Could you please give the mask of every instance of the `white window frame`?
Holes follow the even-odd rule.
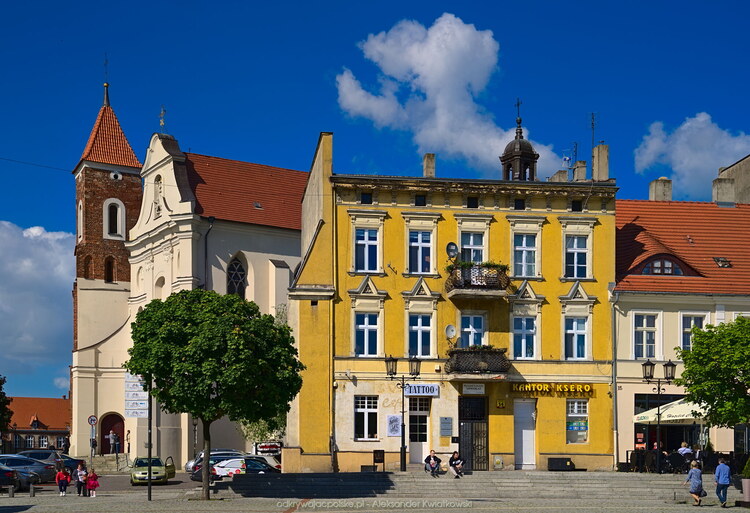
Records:
[[[460,250],[461,260],[465,261],[463,255],[465,249],[471,252],[471,256],[468,261],[479,263],[486,261],[485,255],[486,245],[486,235],[483,231],[463,230],[460,234]],[[465,234],[470,236],[471,242],[465,246],[463,242],[463,237]],[[480,236],[482,240],[481,244],[477,244],[474,240],[475,236]],[[479,260],[474,258],[474,252],[479,252],[480,257]]]
[[[40,435],[38,440],[39,448],[43,448],[44,449],[48,448],[49,444],[47,435]]]
[[[662,326],[662,310],[635,310],[631,312],[630,326],[631,348],[631,359],[640,361],[650,359],[660,360],[663,359],[662,338],[663,331]],[[646,346],[644,343],[644,355],[640,357],[636,357],[636,315],[652,316],[656,317],[654,329],[655,333],[654,340],[654,356],[646,356]],[[649,331],[644,329],[643,332]]]
[[[14,449],[20,449],[24,447],[25,445],[25,440],[23,436],[15,432],[13,441],[14,447]]]
[[[513,278],[534,279],[542,279],[542,225],[547,220],[545,216],[522,214],[510,214],[505,217],[510,224],[509,252],[510,256],[510,272]],[[516,252],[515,235],[535,235],[534,258],[534,273],[529,275],[524,275],[516,274]]]
[[[513,274],[515,277],[532,278],[538,276],[537,263],[537,258],[538,234],[534,233],[527,233],[515,232],[513,235]],[[533,246],[528,245],[527,237],[534,237],[534,242]],[[522,245],[516,245],[516,237],[522,237]],[[520,266],[521,273],[517,272],[517,266]],[[519,262],[518,258],[519,254],[521,257]]]
[[[383,274],[383,225],[386,214],[384,211],[365,209],[349,209],[348,212],[350,216],[351,224],[351,273],[358,274]],[[357,249],[359,245],[365,246],[364,260],[369,263],[369,259],[367,249],[368,246],[375,245],[376,249],[376,261],[373,268],[369,269],[357,269]],[[376,230],[375,240],[362,241],[362,244],[358,244],[357,237],[357,230]]]
[[[381,338],[381,316],[379,311],[355,311],[353,315],[353,327],[352,354],[359,358],[369,358],[380,356]],[[357,343],[357,335],[360,330],[364,333],[364,350],[363,354],[358,354],[356,345]],[[368,336],[371,332],[375,332],[376,342],[376,352],[370,355],[369,351]],[[363,315],[367,316],[364,324],[359,324],[357,320],[357,315]],[[369,324],[370,316],[375,316],[375,324]]]
[[[376,273],[380,268],[380,243],[379,230],[372,228],[356,228],[355,231],[354,271],[358,273]],[[370,250],[373,246],[375,249],[375,262],[371,262]],[[360,251],[360,246],[362,249],[362,263],[358,262],[357,256]],[[359,241],[359,231],[363,232],[363,239]],[[370,238],[374,233],[374,239]]]
[[[565,360],[585,360],[589,359],[590,349],[590,339],[589,330],[590,320],[588,316],[568,315],[563,318],[563,331],[564,335],[563,346],[563,355]],[[572,346],[574,355],[577,351],[577,337],[582,335],[584,338],[584,344],[583,355],[568,356],[567,351],[567,341],[569,335],[573,336],[573,341]],[[574,326],[572,329],[568,329],[568,320],[579,320],[583,318],[584,324],[583,329],[579,329]]]
[[[563,262],[564,268],[564,274],[565,278],[574,279],[584,279],[589,277],[589,253],[588,249],[589,243],[589,237],[578,234],[566,234],[564,242],[565,246],[565,258]],[[576,245],[572,247],[568,247],[568,241],[571,239],[578,241],[583,240],[586,247],[581,248]],[[567,260],[569,255],[571,255],[573,260],[573,275],[570,276],[567,274],[568,266]],[[578,276],[577,272],[581,265],[578,260],[582,257],[585,259],[585,263],[583,264],[584,272],[582,276]]]
[[[538,342],[539,338],[538,334],[539,318],[537,315],[514,315],[511,319],[511,337],[512,357],[516,360],[538,360]],[[534,327],[532,331],[527,330],[524,322],[521,329],[517,330],[515,326],[515,319],[534,319]],[[530,356],[526,354],[526,336],[532,335],[533,341],[532,348],[533,354]],[[522,354],[516,354],[516,345],[515,343],[517,334],[522,336]]]
[[[36,438],[32,435],[26,435],[24,439],[26,449],[34,449],[35,447],[35,442],[34,438]]]
[[[126,212],[125,207],[122,201],[116,198],[108,198],[103,204],[102,226],[104,239],[117,240],[125,240],[126,222]],[[117,232],[113,234],[109,234],[109,207],[114,204],[118,206]]]
[[[679,312],[680,338],[680,349],[685,349],[684,344],[684,338],[686,334],[690,334],[693,324],[693,318],[703,318],[702,327],[704,330],[709,321],[709,312],[683,311]],[[691,318],[691,326],[685,326],[685,317]],[[690,337],[690,348],[692,348],[692,334]]]
[[[415,356],[418,358],[430,358],[433,354],[433,347],[434,319],[432,313],[411,312],[407,312],[406,326],[407,328],[407,349],[406,354],[408,357]],[[411,346],[411,339],[412,333],[416,334],[417,342],[417,351],[413,356],[410,350]],[[423,354],[422,349],[425,337],[427,338],[428,346],[428,352]],[[411,316],[418,316],[418,326],[411,326]],[[423,320],[425,317],[430,321],[428,326],[423,325]]]
[[[487,336],[487,317],[486,312],[480,312],[466,311],[464,312],[460,312],[458,321],[459,333],[458,347],[468,347],[483,345],[487,344],[486,338]],[[463,318],[470,318],[470,323],[469,327],[465,329],[463,326]],[[463,344],[464,337],[463,336],[464,332],[467,332],[469,337],[469,343],[465,346]],[[479,330],[474,324],[475,319],[481,319],[482,326]],[[475,337],[479,336],[479,343],[476,343]]]
[[[408,240],[407,268],[409,274],[434,274],[434,260],[433,249],[434,243],[433,231],[429,230],[409,229],[407,234]],[[411,253],[412,248],[416,248],[416,270],[412,268]],[[414,242],[411,239],[412,232],[418,234],[418,240]],[[429,237],[429,241],[425,243],[422,239],[425,234]],[[425,262],[427,263],[427,269],[423,271],[422,267]]]
[[[589,399],[567,399],[566,404],[566,444],[577,445],[589,443],[590,437],[589,406]],[[582,421],[580,420],[585,420],[586,428],[585,430],[568,430],[568,422]],[[568,431],[573,431],[577,433],[585,432],[585,440],[581,441],[571,441],[568,436]]]
[[[378,406],[378,395],[354,395],[354,421],[352,425],[353,429],[356,430],[356,420],[358,414],[363,414],[364,437],[357,437],[356,431],[352,434],[355,441],[374,441],[378,440],[379,423]],[[376,436],[374,438],[366,436],[370,430],[369,428],[369,413],[371,413],[375,411],[375,424],[376,422],[375,431]],[[363,406],[358,405],[358,398],[362,398],[364,402]],[[374,401],[374,407],[371,405]]]
[[[562,235],[561,260],[562,264],[561,275],[561,281],[571,281],[587,279],[593,279],[594,249],[594,242],[593,231],[597,220],[594,216],[576,215],[559,216],[558,220],[562,228]],[[585,253],[586,257],[586,273],[584,277],[568,276],[566,273],[567,269],[566,262],[568,252],[567,243],[568,237],[586,237],[586,243]]]
[[[59,448],[64,448],[65,444],[65,437],[63,436],[60,436],[56,437],[56,447]]]

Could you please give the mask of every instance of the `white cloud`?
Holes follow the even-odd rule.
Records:
[[[643,173],[657,165],[663,165],[671,168],[676,196],[698,199],[710,199],[712,180],[717,177],[719,167],[731,164],[750,153],[750,135],[740,132],[735,135],[717,125],[708,113],[702,112],[688,118],[670,134],[666,131],[662,122],[654,122],[635,151],[635,165],[637,173]]]
[[[31,370],[39,365],[58,364],[69,365],[72,346],[72,306],[71,291],[74,278],[74,234],[60,232],[48,232],[41,227],[23,229],[9,222],[0,221],[0,327],[0,346],[2,353],[0,360],[0,374],[7,375]]]
[[[500,164],[498,158],[505,146],[515,135],[515,127],[506,130],[496,125],[492,117],[477,103],[476,98],[486,87],[490,78],[497,68],[499,45],[489,30],[481,31],[446,12],[429,29],[415,21],[403,20],[386,32],[369,36],[360,46],[366,58],[376,64],[381,74],[378,94],[369,93],[348,68],[336,77],[340,107],[350,115],[371,120],[377,127],[410,131],[420,153],[434,152],[447,157],[464,159],[487,174],[494,170],[499,177]],[[540,155],[539,170],[541,177],[549,176],[558,169],[561,159],[552,150],[552,146],[533,142],[535,149]]]
[[[58,378],[54,378],[53,382],[54,386],[60,389],[65,391],[69,390],[69,387],[70,383],[69,378],[65,377],[56,377]]]

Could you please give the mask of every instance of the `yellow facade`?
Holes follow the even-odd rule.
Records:
[[[428,396],[412,389],[404,404],[409,462],[421,462],[430,448],[436,450],[445,464],[452,451],[460,449],[476,469],[547,468],[548,458],[570,458],[576,466],[591,469],[613,468],[612,329],[608,286],[614,281],[615,189],[613,181],[544,182],[517,180],[470,180],[410,177],[333,175],[332,170],[332,134],[321,134],[303,204],[303,262],[290,291],[291,313],[302,362],[307,366],[301,391],[290,412],[284,471],[357,471],[373,462],[373,450],[385,450],[385,468],[398,468],[401,440],[397,431],[402,406],[400,389],[386,376],[385,357],[398,357],[398,375],[407,375],[407,383],[431,385]],[[448,272],[445,267],[461,259],[508,264],[509,286],[489,287],[483,277],[455,281],[458,271]],[[482,351],[453,349],[476,344],[489,347],[493,364],[479,363],[467,370],[456,363],[469,361]],[[565,243],[580,244],[576,277],[566,276],[565,260],[572,254]],[[419,380],[410,381],[408,366],[410,351],[422,360]],[[455,242],[460,255],[453,259],[447,255],[447,245]],[[503,357],[509,359],[509,369],[494,368]],[[570,340],[566,350],[566,329]]]

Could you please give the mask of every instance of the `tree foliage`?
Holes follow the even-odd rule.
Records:
[[[0,376],[0,432],[5,432],[8,430],[12,417],[13,412],[9,406],[12,400],[5,394],[4,387],[6,380],[5,376]]]
[[[240,429],[245,439],[254,442],[258,442],[281,439],[284,435],[286,426],[286,414],[269,419],[266,419],[254,422],[241,422]]]
[[[203,422],[205,454],[210,454],[210,423],[226,415],[230,420],[245,423],[270,421],[287,413],[289,404],[299,391],[302,383],[300,371],[304,368],[297,358],[290,327],[275,322],[272,315],[262,315],[256,305],[235,295],[221,295],[211,291],[196,289],[175,293],[163,301],[154,300],[138,314],[132,326],[133,347],[129,350],[130,358],[124,365],[129,372],[143,376],[146,386],[152,382],[150,393],[167,413],[189,413]],[[204,471],[204,497],[208,499],[208,472]]]
[[[676,384],[684,386],[687,392],[686,399],[703,407],[706,411],[705,420],[708,425],[733,428],[738,424],[748,422],[750,417],[750,319],[739,317],[734,322],[721,324],[717,326],[708,326],[703,330],[694,327],[692,347],[690,350],[678,350],[678,354],[684,363],[685,369]]]

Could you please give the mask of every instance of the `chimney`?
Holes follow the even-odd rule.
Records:
[[[665,177],[661,177],[650,182],[649,187],[649,201],[672,201],[672,181]]]
[[[423,159],[423,177],[435,178],[435,153],[425,153]]]
[[[575,163],[573,175],[573,181],[585,181],[586,179],[587,170],[586,165],[586,161],[576,161]]]
[[[730,178],[715,178],[712,183],[712,200],[718,204],[723,204],[725,205],[730,204],[734,206],[736,200],[735,198],[734,179]]]
[[[601,182],[609,180],[609,156],[608,145],[604,144],[600,144],[594,148],[594,152],[592,176],[594,182]]]
[[[547,180],[550,182],[567,182],[568,180],[568,170],[559,170]]]

